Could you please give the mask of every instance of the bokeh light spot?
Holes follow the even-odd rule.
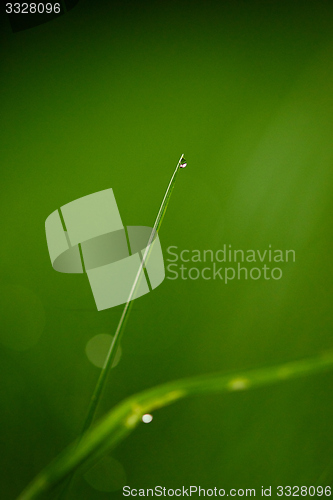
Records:
[[[36,344],[44,329],[45,325],[45,311],[42,303],[37,295],[31,290],[21,286],[12,285],[0,286],[0,342],[7,347],[17,351],[24,351],[31,348]]]
[[[96,490],[102,492],[112,492],[121,489],[126,483],[126,474],[122,464],[112,457],[105,456],[85,474],[84,477],[87,483]]]
[[[98,334],[89,340],[86,346],[86,354],[90,362],[101,369],[104,365],[106,358],[108,352],[112,342],[113,336],[109,334]],[[112,368],[116,366],[119,362],[121,355],[121,347],[118,348],[116,355],[112,365]]]

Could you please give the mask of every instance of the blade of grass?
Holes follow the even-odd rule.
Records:
[[[37,476],[16,500],[36,500],[49,491],[70,474],[89,460],[100,457],[131,433],[140,422],[143,414],[165,406],[189,396],[212,393],[225,393],[240,390],[246,390],[298,377],[312,374],[333,368],[333,350],[315,357],[264,368],[228,374],[214,374],[194,377],[171,382],[143,391],[124,400],[116,406],[91,429],[87,431],[80,441],[71,445]]]
[[[89,428],[93,420],[101,394],[105,385],[106,379],[114,360],[131,308],[132,302],[136,292],[142,276],[144,263],[149,259],[152,243],[161,226],[164,217],[175,185],[176,177],[180,167],[184,155],[182,154],[174,171],[164,196],[148,241],[141,263],[133,284],[127,301],[125,305],[109,350],[94,391],[83,427],[82,434]]]
[[[148,261],[152,246],[153,241],[160,228],[168,206],[175,183],[177,174],[183,161],[184,155],[182,154],[179,160],[168,185],[160,207],[138,270],[135,278],[127,301],[125,305],[110,347],[103,367],[101,371],[94,390],[83,426],[80,436],[80,438],[90,426],[94,418],[106,381],[109,372],[112,365],[120,343],[136,292],[140,283],[143,273],[144,267]],[[60,496],[61,499],[65,498],[67,492],[71,482],[72,477],[70,476],[65,484]]]

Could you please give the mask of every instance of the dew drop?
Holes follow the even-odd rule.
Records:
[[[183,157],[180,163],[179,167],[181,168],[185,168],[187,165],[187,161],[186,163],[185,157]]]
[[[142,421],[145,423],[149,423],[153,420],[153,416],[150,414],[144,414],[142,417]]]

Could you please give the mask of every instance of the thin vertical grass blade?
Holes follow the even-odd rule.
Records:
[[[114,360],[131,308],[132,302],[135,296],[136,290],[138,289],[143,272],[143,268],[148,261],[153,241],[160,228],[168,206],[175,183],[178,172],[183,163],[182,163],[184,156],[182,153],[168,185],[160,207],[140,264],[139,269],[135,278],[127,301],[125,305],[121,316],[104,364],[94,390],[79,439],[90,426],[94,418],[106,381],[109,372]],[[73,476],[70,476],[63,489],[58,500],[61,500],[65,498]]]
[[[152,242],[156,234],[160,228],[168,206],[175,183],[178,172],[183,159],[184,155],[182,154],[174,171],[167,188],[160,207],[153,227],[138,272],[136,276],[127,301],[125,305],[109,350],[106,359],[104,366],[102,369],[93,394],[87,416],[83,426],[82,434],[89,428],[93,420],[101,394],[105,385],[106,378],[114,360],[130,311],[133,298],[139,285],[144,263],[148,262]]]

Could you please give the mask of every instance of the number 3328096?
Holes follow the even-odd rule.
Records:
[[[40,2],[38,3],[6,3],[6,13],[11,14],[30,14],[55,13],[57,14],[61,12],[61,8],[60,3],[44,3]]]

